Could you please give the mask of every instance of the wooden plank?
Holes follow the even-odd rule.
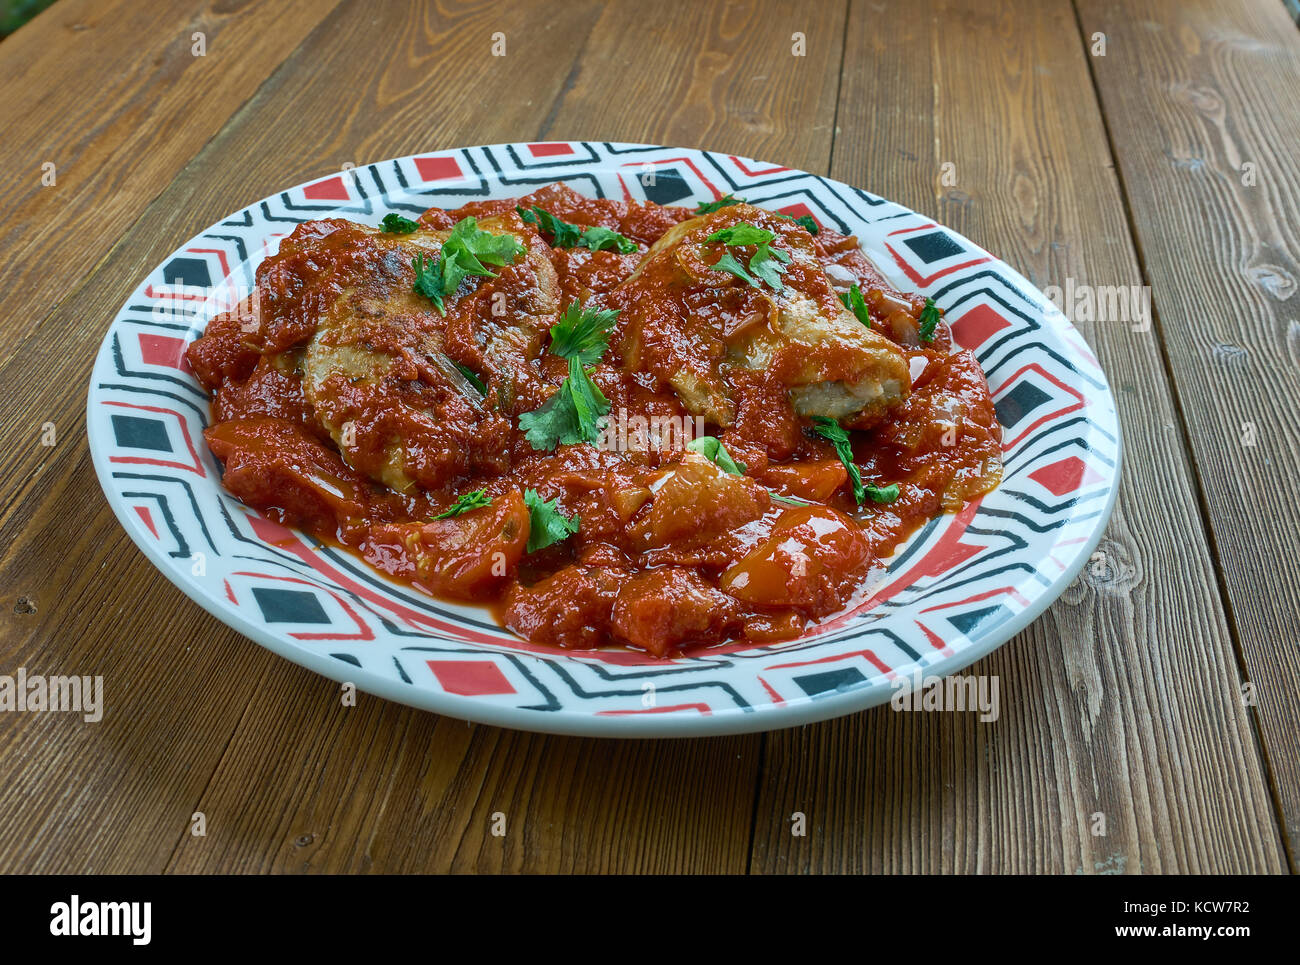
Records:
[[[1126,446],[1120,498],[1098,560],[1032,628],[966,672],[999,676],[1003,716],[989,725],[963,714],[894,713],[889,708],[770,737],[761,787],[753,871],[998,872],[1279,871],[1284,867],[1281,843],[1250,721],[1238,695],[1239,678],[1174,408],[1153,337],[1109,321],[1079,326],[1101,359],[1117,395]],[[936,217],[1003,258],[1038,284],[1137,284],[1139,273],[1072,9],[1067,1],[1024,3],[945,2],[936,9],[855,2],[851,10],[832,174]],[[955,163],[956,186],[940,185],[943,162]],[[807,836],[792,835],[794,812],[805,814]],[[1104,815],[1106,836],[1094,835],[1092,814]]]
[[[208,813],[245,816],[237,827],[180,843],[171,871],[310,870],[601,872],[744,871],[748,858],[750,819],[762,737],[676,742],[613,742],[527,735],[408,712],[405,733],[397,759],[365,716],[381,712],[368,697],[357,710],[340,711],[332,684],[300,694],[312,676],[288,667],[279,675],[300,683],[273,711],[275,724],[252,714],[241,724],[200,808]],[[775,64],[778,93],[750,131],[733,129],[720,148],[824,169],[827,162],[843,10],[800,15],[792,4],[766,4],[739,9],[685,4],[659,7],[658,19],[625,4],[610,4],[592,24],[567,24],[560,33],[585,45],[535,137],[554,139],[593,136],[685,144],[708,143],[723,111],[756,100],[766,81],[743,69],[760,49]],[[524,123],[505,133],[486,127],[486,119],[459,141],[469,143],[520,138]],[[790,34],[803,27],[819,60],[801,63],[789,54]],[[648,72],[623,68],[651,48],[664,69]],[[356,780],[375,801],[341,815]],[[491,834],[493,816],[504,815],[506,836]],[[285,733],[301,733],[300,747],[281,747]],[[785,122],[803,115],[814,135]],[[669,105],[668,110],[644,118],[649,105]],[[298,777],[277,787],[276,773]]]
[[[0,184],[0,249],[5,252],[5,283],[0,292],[0,359],[7,359],[20,336],[32,331],[55,303],[76,286],[145,207],[251,95],[265,78],[333,8],[337,0],[217,3],[180,0],[143,4],[122,0],[63,0],[22,28],[0,48],[0,132],[0,167],[8,173]],[[204,55],[195,56],[195,33],[203,33]],[[47,184],[45,164],[52,165],[53,184]]]
[[[181,873],[320,872],[590,872],[633,868],[663,873],[744,868],[758,747],[757,740],[634,742],[549,737],[472,724],[400,707],[363,694],[356,708],[341,707],[339,686],[300,669],[277,667],[233,738],[198,808],[210,817],[206,837],[185,836],[167,870]]]
[[[1078,9],[1085,34],[1105,33],[1108,53],[1092,61],[1157,316],[1159,343],[1173,378],[1175,398],[1190,445],[1242,659],[1257,702],[1255,712],[1293,851],[1300,832],[1300,647],[1300,585],[1295,546],[1300,525],[1296,464],[1300,441],[1295,414],[1300,408],[1300,158],[1300,35],[1279,3],[1131,3],[1082,1]]]
[[[541,133],[548,138],[626,140],[731,152],[820,172],[828,164],[846,12],[841,4],[808,4],[783,0],[743,3],[694,3],[677,1],[652,5],[612,3],[593,33],[562,102],[555,106]],[[803,44],[800,56],[793,51],[800,36]]]
[[[52,669],[112,654],[112,676],[140,699],[93,731],[74,729],[52,748],[29,719],[0,721],[0,801],[8,816],[0,841],[6,867],[83,871],[94,852],[102,870],[175,870],[513,867],[549,869],[741,870],[745,867],[759,739],[625,744],[553,739],[476,727],[471,741],[456,740],[466,725],[363,698],[358,708],[340,711],[334,686],[265,653],[189,605],[133,550],[98,497],[80,433],[84,380],[104,325],[141,276],[183,239],[247,201],[342,165],[442,146],[544,136],[538,118],[569,124],[563,93],[585,37],[591,64],[623,38],[625,14],[586,4],[459,8],[447,15],[352,3],[341,6],[149,208],[106,259],[50,316],[41,338],[25,338],[0,373],[21,373],[30,393],[22,406],[0,416],[0,442],[13,457],[0,466],[0,587],[7,601],[34,595],[38,611],[26,622],[7,620],[4,656]],[[734,139],[726,148],[761,153],[767,143],[796,163],[807,155],[825,166],[832,104],[818,104],[827,81],[818,84],[786,92],[804,114],[821,118],[820,144],[791,129],[779,145],[764,136]],[[746,56],[731,31],[755,22],[719,19],[726,32],[673,41],[702,62],[710,46],[727,46],[724,72]],[[81,831],[56,848],[53,829],[94,810],[96,852],[80,851]],[[608,112],[634,111],[647,86],[625,90],[626,73],[610,71]],[[19,797],[11,766],[39,757],[46,777]],[[111,748],[128,748],[135,781],[123,787],[109,784]],[[484,837],[484,820],[503,804],[518,838]],[[64,441],[50,451],[37,447],[35,426],[54,420]],[[816,48],[831,54],[822,68],[834,77],[839,49],[821,46],[840,34],[833,22]],[[208,817],[207,838],[188,835],[189,816],[198,809]],[[171,749],[179,740],[192,750],[180,781]],[[506,32],[510,56],[490,58],[492,32]],[[687,129],[678,122],[643,135],[668,140]],[[177,648],[202,638],[185,653],[184,675],[177,673]],[[391,50],[389,57],[356,57],[358,50]],[[115,602],[111,621],[98,609],[106,596]],[[319,134],[323,116],[331,117],[330,137]],[[50,818],[50,800],[65,802]]]
[[[202,676],[187,675],[189,650],[174,641],[200,639],[211,621],[193,606],[177,612],[168,637],[145,636],[157,650],[144,653],[127,618],[139,601],[175,593],[161,576],[142,565],[123,580],[124,535],[99,499],[80,427],[85,377],[105,312],[83,318],[82,339],[63,344],[64,359],[43,349],[42,380],[58,391],[5,406],[0,425],[6,457],[0,479],[6,522],[0,577],[5,612],[0,613],[0,654],[7,674],[22,666],[34,673],[104,675],[106,710],[100,724],[55,714],[0,714],[5,809],[14,820],[0,829],[0,853],[6,870],[99,870],[108,867],[160,872],[221,748],[209,754],[207,727],[221,718],[218,668],[226,657],[220,644],[204,654],[213,663]],[[0,183],[0,243],[6,251],[6,284],[0,292],[0,354],[12,365],[15,346],[38,331],[60,297],[76,291],[130,223],[334,4],[330,2],[272,4],[130,3],[65,0],[0,45],[5,80],[0,85],[0,164],[26,174]],[[148,687],[133,686],[160,651],[172,658],[172,673],[157,675]],[[54,421],[60,441],[53,449],[38,446],[41,423]],[[35,492],[46,500],[11,516],[20,495]],[[207,56],[192,56],[193,31],[206,34]],[[55,163],[55,185],[41,186],[43,162]],[[153,730],[130,728],[134,718],[151,720]],[[56,761],[75,761],[74,769],[60,773]]]
[[[312,678],[232,632],[184,599],[131,545],[100,495],[88,457],[83,428],[85,381],[107,322],[144,274],[185,238],[254,198],[340,166],[342,158],[410,153],[423,145],[461,141],[457,133],[476,123],[484,140],[508,140],[537,108],[517,96],[518,74],[489,57],[493,29],[535,39],[543,66],[532,73],[536,91],[558,90],[577,51],[578,27],[598,11],[593,5],[570,5],[562,17],[535,7],[505,17],[471,6],[426,19],[417,8],[388,8],[400,18],[376,19],[369,4],[351,3],[335,12],[240,114],[151,205],[138,198],[137,220],[96,271],[62,277],[70,292],[35,337],[26,337],[1,369],[26,386],[22,401],[0,413],[0,444],[8,457],[0,464],[0,586],[6,610],[31,599],[36,613],[0,613],[0,665],[44,672],[103,673],[110,706],[101,724],[78,726],[54,715],[0,714],[0,805],[7,817],[0,831],[0,866],[16,871],[163,871],[242,716],[256,729],[264,718],[262,689]],[[339,752],[349,761],[382,743],[367,729]],[[319,736],[289,728],[281,735],[289,747],[315,747]],[[404,713],[371,700],[367,728]],[[39,445],[40,424],[54,421],[60,442],[51,449]],[[210,814],[214,838],[230,828],[230,816]],[[272,783],[258,787],[269,798],[299,789]],[[464,63],[464,71],[444,76],[430,64]],[[322,117],[333,118],[331,139],[320,137]],[[391,50],[392,57],[358,57],[356,51]],[[354,775],[331,793],[347,798]],[[483,103],[509,105],[485,113]]]
[[[80,715],[61,713],[0,713],[0,805],[7,819],[0,823],[0,865],[6,872],[160,872],[190,817],[231,730],[276,658],[223,631],[140,557],[101,501],[84,441],[73,438],[56,446],[41,477],[42,500],[26,506],[17,526],[4,532],[5,554],[0,566],[0,667],[7,673],[103,676],[103,720],[88,724]],[[243,657],[247,677],[228,677],[223,670]],[[158,607],[169,615],[160,622]]]

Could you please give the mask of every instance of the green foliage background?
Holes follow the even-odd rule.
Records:
[[[9,35],[54,2],[54,0],[0,0],[0,38]]]

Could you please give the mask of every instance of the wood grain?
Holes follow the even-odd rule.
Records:
[[[123,743],[180,728],[196,741],[195,720],[206,740],[190,764],[195,781],[164,789],[147,781],[97,810],[98,840],[113,840],[113,856],[136,849],[142,862],[117,865],[156,870],[159,853],[172,870],[521,867],[530,870],[744,870],[759,739],[624,744],[545,738],[479,727],[472,742],[459,740],[465,726],[364,698],[358,708],[342,711],[334,687],[269,655],[194,609],[127,546],[106,508],[89,500],[71,520],[62,504],[74,490],[94,491],[79,431],[83,375],[106,320],[144,272],[183,239],[233,208],[283,186],[356,162],[452,145],[529,138],[542,115],[566,124],[564,90],[584,38],[597,50],[628,41],[623,14],[592,5],[497,7],[486,3],[377,19],[368,5],[347,3],[326,21],[147,210],[102,266],[51,315],[48,337],[24,340],[3,370],[29,372],[34,392],[23,408],[65,426],[66,450],[18,446],[0,472],[8,500],[0,524],[0,582],[10,597],[36,592],[38,611],[9,651],[17,655],[40,638],[50,649],[45,665],[58,665],[84,611],[65,610],[75,572],[64,560],[80,551],[49,531],[74,524],[98,534],[114,549],[118,581],[146,586],[155,605],[114,616],[115,635],[147,644],[124,649],[116,676],[144,692],[167,689],[153,677],[168,674],[170,653],[151,641],[177,640],[177,611],[203,627],[179,639],[208,638],[190,672],[229,681],[228,689],[202,699],[180,681],[181,700],[220,702],[206,713],[165,721],[144,711],[51,750],[47,793],[71,797],[75,816],[106,791],[94,778],[109,730]],[[784,133],[785,152],[826,162],[832,105],[817,102],[838,68],[838,48],[827,49],[819,84],[792,90],[795,108],[777,100],[779,111],[822,115],[821,144],[792,129]],[[43,817],[29,812],[14,818],[3,854],[40,869],[84,869],[84,856],[28,844]],[[718,71],[730,74],[746,53],[734,36],[701,29],[677,39],[682,56],[704,59],[711,46],[729,47]],[[160,821],[164,807],[175,834],[143,842],[140,812]],[[487,834],[486,817],[502,809],[519,835],[499,840]],[[635,110],[644,87],[610,98],[607,110]],[[719,22],[718,31],[742,26],[761,39],[762,9],[748,20]],[[25,722],[0,739],[31,753]],[[506,32],[509,56],[490,58],[491,33]],[[67,358],[86,359],[72,386],[53,375],[68,371]],[[207,838],[187,833],[195,809],[207,816]],[[531,65],[526,97],[510,56]],[[761,152],[763,141],[736,137],[730,147]],[[356,49],[386,49],[392,56],[356,59]],[[831,23],[820,44],[839,37],[842,25]],[[340,99],[338,77],[348,78],[349,97]],[[767,21],[786,38],[790,32],[780,19]],[[51,493],[50,478],[66,481]]]
[[[245,816],[249,839],[227,848],[222,840],[184,840],[169,868],[176,871],[309,870],[604,872],[743,871],[747,863],[751,812],[761,738],[753,736],[689,742],[615,742],[529,735],[411,713],[405,720],[401,754],[390,762],[388,745],[376,743],[368,715],[388,712],[380,705],[339,712],[334,689],[306,702],[301,695],[312,676],[286,666],[285,726],[266,729],[260,716],[242,721],[201,810]],[[611,4],[588,24],[571,23],[555,34],[582,43],[582,52],[547,58],[565,71],[553,78],[555,95],[537,138],[570,138],[578,126],[593,136],[675,143],[700,142],[712,112],[750,94],[733,86],[755,47],[777,50],[787,59],[794,7],[787,4],[709,10],[683,3],[653,23],[624,4]],[[843,24],[824,14],[812,20],[824,52],[817,84],[785,84],[789,94],[768,106],[775,120],[759,134],[733,133],[726,149],[760,153],[766,144],[781,155],[823,166],[829,154],[832,105],[818,99],[834,82]],[[378,772],[392,779],[352,821],[324,834],[354,781]],[[522,117],[502,120],[500,129],[481,119],[453,144],[518,139],[528,122]],[[264,105],[223,137],[252,146],[255,126],[277,116],[270,84]],[[626,58],[652,47],[669,69],[649,76],[619,69]],[[799,115],[820,117],[820,137],[810,137],[780,119]],[[276,781],[265,762],[283,756],[295,780]],[[301,780],[303,767],[316,766],[320,734],[328,734],[329,759]],[[281,749],[285,732],[301,734],[305,749]],[[507,834],[499,839],[490,832],[494,814],[504,815]],[[673,106],[648,122],[643,115],[652,103]],[[308,860],[296,843],[303,834],[315,835]],[[321,45],[312,59],[348,55]],[[403,154],[418,147],[401,142],[383,154]],[[696,71],[709,80],[682,81]]]
[[[1293,425],[1296,340],[1284,295],[1295,270],[1295,90],[1279,88],[1300,47],[1264,9],[1161,5],[1129,13],[1118,0],[1000,3],[568,3],[290,4],[286,26],[260,4],[132,5],[63,0],[0,48],[0,157],[10,170],[38,169],[48,143],[73,160],[44,194],[22,179],[0,185],[6,288],[0,292],[0,377],[24,389],[0,406],[0,671],[104,674],[107,709],[99,725],[56,714],[0,714],[0,871],[328,872],[333,871],[1279,871],[1296,811],[1295,566],[1283,538],[1245,510],[1233,473],[1267,481],[1266,512],[1294,533]],[[731,151],[836,176],[932,214],[1009,261],[1037,283],[1153,284],[1159,317],[1155,333],[1108,323],[1081,324],[1116,388],[1127,449],[1120,501],[1097,561],[1031,629],[970,671],[1000,676],[1001,719],[875,712],[771,735],[678,742],[621,742],[547,737],[465,724],[367,697],[345,708],[338,687],[255,646],[190,603],[135,550],[98,493],[83,433],[84,384],[105,326],[140,278],[188,236],[255,198],[357,162],[493,140],[617,138]],[[1261,434],[1253,452],[1236,451],[1229,430],[1248,400]],[[1229,162],[1260,158],[1257,194],[1230,185]],[[1259,688],[1258,735],[1238,695],[1242,667]],[[188,35],[208,25],[208,61],[188,64]],[[1088,62],[1084,38],[1100,28],[1112,39],[1107,57]],[[45,223],[71,220],[88,229],[70,241]],[[957,186],[938,185],[940,163],[956,162]],[[45,421],[58,427],[56,447],[37,444]],[[791,836],[793,813],[806,815],[808,836]],[[489,54],[496,32],[506,34],[507,57]],[[206,835],[189,833],[194,812],[204,814]],[[1106,816],[1106,836],[1091,834],[1094,813]]]
[[[731,152],[820,172],[828,164],[842,48],[846,7],[838,3],[811,4],[790,2],[694,3],[678,1],[647,6],[634,3],[610,3],[592,33],[563,100],[556,105],[541,134],[552,139],[626,140]],[[797,36],[803,37],[803,54],[793,54]]]
[[[0,719],[0,746],[11,750],[0,764],[9,819],[0,836],[6,866],[30,870],[87,870],[92,859],[116,870],[161,871],[175,848],[237,724],[255,705],[263,679],[292,669],[200,611],[175,590],[132,548],[100,497],[86,451],[83,428],[85,382],[102,330],[141,277],[179,243],[229,211],[273,190],[337,167],[385,124],[394,124],[381,157],[456,138],[456,127],[489,116],[502,126],[484,129],[487,140],[504,140],[535,107],[514,96],[518,77],[494,63],[468,72],[454,91],[430,67],[445,58],[468,61],[471,36],[485,57],[498,24],[538,39],[557,38],[549,53],[563,55],[571,23],[535,8],[504,21],[482,3],[441,14],[411,8],[406,22],[376,20],[360,2],[332,15],[239,116],[261,117],[256,149],[230,140],[251,135],[247,123],[233,123],[155,200],[136,198],[143,214],[97,270],[84,275],[68,264],[61,279],[71,293],[53,312],[39,337],[25,336],[0,371],[21,372],[30,390],[22,405],[0,412],[0,438],[9,457],[1,464],[0,587],[10,608],[20,599],[35,602],[35,614],[5,614],[0,652],[10,666],[104,674],[109,692],[127,695],[100,725],[67,728],[61,744],[41,746],[42,736],[55,722],[38,715]],[[40,748],[44,802],[8,796],[12,771]],[[343,115],[335,110],[340,77],[355,85],[354,99],[372,107]],[[54,421],[61,442],[52,449],[38,446],[39,425]],[[484,115],[479,97],[511,103],[514,111]],[[381,50],[394,45],[394,57],[355,58],[356,49]],[[122,767],[139,772],[139,781],[124,787],[114,780]],[[557,90],[577,47],[553,68]],[[333,51],[333,73],[318,72],[324,50]],[[435,100],[441,129],[425,121]],[[125,602],[106,611],[96,594]],[[95,848],[79,847],[82,833],[95,835]],[[177,665],[177,651],[184,646],[194,661]],[[572,18],[589,14],[593,7],[570,6]],[[313,143],[319,154],[284,146]],[[118,761],[119,748],[130,747],[132,757]],[[61,848],[45,836],[62,834]],[[213,828],[227,826],[214,813]]]
[[[220,3],[177,0],[144,4],[123,0],[62,0],[5,41],[0,89],[0,165],[7,175],[0,183],[0,250],[5,251],[4,284],[0,286],[0,315],[24,322],[0,326],[0,360],[8,360],[17,337],[39,329],[39,321],[103,256],[148,203],[243,104],[270,73],[333,8],[337,0]],[[203,33],[204,54],[196,57],[194,34]],[[53,184],[45,184],[46,163],[53,165]]]
[[[1107,34],[1107,54],[1092,60],[1156,311],[1160,343],[1171,375],[1180,418],[1176,445],[1190,447],[1245,670],[1254,691],[1256,716],[1291,841],[1300,830],[1300,579],[1296,550],[1300,522],[1296,454],[1300,449],[1300,216],[1300,48],[1295,27],[1280,4],[1130,3],[1082,1],[1078,7],[1084,32]]]
[[[965,673],[997,675],[1003,716],[984,725],[972,714],[907,714],[885,709],[769,737],[755,836],[754,871],[997,872],[1133,872],[1281,870],[1283,854],[1248,716],[1238,696],[1238,673],[1198,513],[1196,490],[1173,428],[1176,418],[1151,334],[1137,335],[1125,324],[1081,324],[1118,396],[1125,449],[1120,500],[1100,551],[1105,553],[1033,627]],[[1060,3],[944,3],[933,8],[855,3],[850,18],[832,175],[931,214],[1009,262],[1037,284],[1132,284],[1139,276],[1073,11]],[[942,164],[956,164],[956,186],[941,185]],[[794,836],[793,813],[806,815],[807,836]],[[1093,835],[1092,814],[1105,815],[1105,836]]]

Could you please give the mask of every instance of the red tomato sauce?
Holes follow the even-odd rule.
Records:
[[[903,397],[850,433],[853,459],[865,484],[899,489],[892,502],[856,501],[846,465],[791,402],[791,372],[808,363],[838,379],[835,351],[777,348],[764,368],[734,367],[722,345],[737,332],[768,324],[759,292],[712,268],[707,248],[691,249],[699,280],[683,286],[646,252],[669,231],[695,217],[690,209],[583,198],[561,184],[520,199],[474,203],[455,211],[429,210],[420,227],[444,232],[466,216],[508,219],[552,264],[561,307],[577,301],[621,310],[607,350],[590,375],[609,401],[613,427],[602,442],[536,450],[518,427],[518,416],[542,404],[566,376],[567,364],[541,348],[515,362],[494,362],[494,338],[524,345],[523,330],[493,313],[494,299],[523,299],[537,279],[522,261],[461,285],[445,315],[417,306],[349,330],[359,351],[393,360],[377,390],[359,375],[332,388],[331,405],[349,406],[349,449],[305,387],[322,323],[336,299],[406,291],[415,271],[382,234],[335,219],[301,224],[257,270],[258,303],[215,318],[187,352],[195,373],[212,395],[212,423],[204,437],[224,466],[224,488],[267,516],[353,550],[372,566],[431,595],[492,605],[503,623],[529,641],[569,648],[628,647],[663,656],[741,639],[762,643],[791,638],[842,608],[896,547],[921,524],[988,492],[1000,480],[1001,435],[984,375],[970,352],[954,351],[945,322],[924,342],[917,334],[925,299],[893,290],[860,251],[856,240],[823,227],[812,237],[794,222],[770,221],[773,233],[817,258],[791,263],[784,278],[823,312],[839,311],[839,293],[856,282],[870,311],[871,325],[904,355],[914,376]],[[607,227],[636,243],[635,253],[557,247],[514,215],[516,205],[537,205],[571,225]],[[727,425],[698,416],[661,375],[695,370],[727,373]],[[577,533],[531,553],[528,489],[580,521]],[[438,356],[481,379],[487,395],[429,393],[450,376],[433,369]],[[698,434],[716,436],[745,472],[731,474],[685,446]],[[404,474],[436,485],[387,486],[376,467],[391,466],[396,444]],[[490,503],[459,515],[435,520],[461,495],[480,489]],[[418,389],[423,409],[398,405]],[[626,283],[645,261],[638,287]],[[654,295],[661,281],[674,295]]]

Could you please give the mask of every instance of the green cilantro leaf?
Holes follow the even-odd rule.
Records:
[[[448,296],[454,293],[466,277],[473,276],[496,277],[486,264],[501,266],[510,263],[525,251],[524,246],[511,235],[495,235],[478,229],[475,218],[470,216],[457,223],[444,244],[441,257],[443,294]]]
[[[419,229],[419,224],[396,213],[389,213],[382,218],[381,229],[385,232],[399,234],[409,234]]]
[[[412,261],[412,265],[415,271],[414,292],[430,299],[440,313],[445,314],[443,298],[444,290],[442,282],[441,261],[435,262],[430,259],[426,260],[426,253],[420,252]]]
[[[744,281],[753,287],[759,287],[759,281],[747,270],[743,264],[729,252],[725,252],[716,263],[711,266],[713,269],[730,273]]]
[[[561,385],[539,409],[519,416],[519,428],[525,432],[526,439],[535,450],[553,450],[558,445],[571,445],[586,442],[595,442],[600,438],[602,417],[608,414],[611,404],[584,370],[581,361],[576,356],[569,359],[569,374]]]
[[[702,202],[697,205],[696,210],[696,215],[701,215],[711,213],[726,207],[737,204],[744,203],[743,199],[736,198],[729,193],[716,200],[711,202]]]
[[[426,265],[423,252],[412,261],[416,274],[413,291],[429,298],[441,314],[445,314],[444,299],[455,293],[464,279],[470,276],[496,277],[486,265],[504,266],[509,264],[525,252],[525,247],[516,238],[507,234],[497,235],[478,229],[476,219],[470,216],[456,223],[444,243],[437,264],[431,268]]]
[[[487,391],[486,384],[474,371],[459,363],[453,363],[456,368],[471,384],[481,395],[486,395]]]
[[[454,225],[445,244],[456,248],[457,256],[468,263],[472,260],[481,268],[484,263],[499,266],[507,265],[526,252],[526,247],[511,234],[495,234],[478,229],[476,218],[469,216]]]
[[[582,234],[579,244],[593,251],[608,250],[615,250],[623,254],[629,254],[637,251],[637,245],[634,241],[611,229],[600,226],[593,226],[585,229]]]
[[[689,442],[687,448],[704,456],[725,472],[735,475],[742,475],[746,470],[745,464],[735,461],[720,440],[712,436],[701,436]]]
[[[816,221],[809,215],[804,215],[797,217],[778,212],[772,212],[778,217],[797,223],[812,235],[817,235],[820,229]]]
[[[543,500],[535,489],[526,489],[524,498],[530,514],[530,530],[526,548],[527,553],[531,553],[562,541],[579,531],[581,521],[580,516],[566,517],[557,509],[558,497],[548,502]]]
[[[941,313],[932,298],[926,298],[924,307],[920,315],[918,331],[921,342],[932,342],[935,337],[937,327],[941,317]]]
[[[552,246],[559,248],[585,247],[593,251],[614,250],[624,254],[633,253],[638,249],[636,243],[617,232],[602,226],[583,227],[565,222],[544,209],[534,205],[529,209],[517,206],[516,210],[525,222],[538,226],[541,231],[552,236]]]
[[[895,483],[885,487],[880,487],[869,483],[865,485],[865,492],[868,498],[877,503],[884,504],[888,504],[893,502],[899,497],[899,485]]]
[[[584,307],[576,299],[569,306],[556,324],[551,329],[552,340],[549,351],[565,359],[577,358],[583,365],[593,364],[601,358],[608,346],[608,336],[620,311],[591,307]]]
[[[755,255],[750,260],[749,269],[751,273],[764,281],[772,288],[777,291],[781,291],[784,287],[781,276],[792,257],[786,252],[780,249],[775,249],[765,244],[757,246]]]
[[[552,236],[552,246],[562,248],[571,248],[577,246],[581,239],[582,232],[579,227],[563,221],[537,205],[527,209],[517,206],[516,210],[525,222],[538,226],[539,230]]]
[[[803,227],[812,235],[818,235],[820,228],[814,218],[810,215],[805,215],[792,219]]]
[[[558,389],[539,409],[519,416],[519,426],[534,450],[552,450],[558,445],[569,445],[600,440],[602,418],[610,411],[610,403],[585,370],[584,365],[598,361],[608,347],[608,333],[618,314],[616,310],[583,307],[575,300],[551,330],[552,340],[549,351],[569,361],[569,373]]]
[[[705,243],[720,242],[729,246],[752,245],[760,245],[769,243],[777,238],[775,233],[757,227],[746,222],[740,222],[729,227],[718,230],[705,239]]]
[[[774,233],[745,222],[741,222],[717,231],[705,239],[704,244],[719,242],[728,246],[755,246],[755,252],[746,268],[731,252],[726,252],[712,267],[718,270],[729,272],[754,287],[760,287],[760,282],[765,282],[776,291],[782,291],[784,286],[781,277],[792,257],[786,251],[772,248],[769,244],[777,238]]]
[[[868,328],[872,328],[869,310],[858,284],[854,282],[848,292],[838,294],[839,298],[846,308],[851,311],[858,321]]]
[[[458,496],[453,504],[446,511],[433,517],[434,521],[457,516],[475,509],[490,505],[492,501],[491,497],[487,496],[484,488]]]
[[[856,503],[861,505],[866,495],[866,491],[861,479],[860,471],[853,461],[853,455],[848,434],[834,419],[822,416],[813,417],[813,431],[833,445],[839,458],[846,468],[851,482]]]

